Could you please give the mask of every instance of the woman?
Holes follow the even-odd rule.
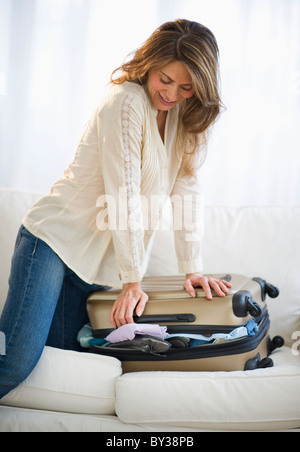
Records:
[[[45,345],[77,350],[78,346],[76,339],[78,331],[87,322],[86,299],[91,292],[113,286],[123,288],[112,309],[110,322],[116,328],[133,321],[133,312],[140,316],[143,312],[148,298],[140,284],[147,267],[154,230],[162,214],[164,195],[189,201],[189,211],[195,218],[199,206],[197,170],[208,130],[220,113],[217,72],[218,68],[218,47],[213,35],[205,26],[185,20],[178,20],[160,26],[130,60],[113,73],[111,89],[89,122],[80,141],[74,160],[48,194],[33,206],[24,219],[17,238],[12,264],[8,295],[0,322],[0,330],[6,334],[6,356],[0,356],[0,399],[32,373]],[[186,274],[185,288],[191,296],[196,296],[194,287],[202,286],[208,299],[212,299],[211,288],[221,297],[228,292],[229,283],[203,276],[201,254],[201,228],[198,221],[188,225],[184,222],[174,232],[179,271]],[[154,209],[152,199],[159,200]],[[142,205],[141,199],[148,201]]]

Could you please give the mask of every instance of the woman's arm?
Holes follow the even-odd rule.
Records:
[[[141,161],[143,113],[141,103],[137,99],[129,95],[119,94],[114,96],[101,112],[98,118],[98,134],[100,159],[105,187],[106,209],[102,216],[108,215],[108,224],[112,237],[114,249],[119,268],[120,278],[123,283],[137,282],[141,280],[145,252],[144,247],[144,235],[142,213],[140,202],[141,184]]]
[[[173,188],[172,196],[177,196],[179,204],[181,203],[182,209],[179,208],[176,215],[176,203],[173,202],[174,231],[176,250],[178,261],[179,271],[186,274],[186,278],[184,287],[189,294],[194,297],[196,295],[194,287],[202,287],[208,300],[212,298],[211,288],[215,291],[219,297],[224,297],[228,292],[228,288],[232,287],[230,283],[207,276],[203,276],[202,269],[203,269],[201,248],[204,229],[204,206],[203,199],[200,193],[200,187],[199,178],[185,177],[178,177]],[[176,230],[176,222],[179,227]]]
[[[144,246],[144,235],[141,206],[139,202],[141,189],[141,152],[142,148],[143,106],[140,100],[130,95],[116,95],[102,111],[98,118],[99,150],[105,188],[107,210],[103,215],[107,214],[116,257],[118,263],[123,289],[113,306],[110,317],[112,325],[116,328],[128,323],[133,323],[133,313],[136,307],[136,315],[141,315],[144,310],[148,297],[142,290],[139,282],[142,277],[142,270],[145,253]]]
[[[200,191],[200,184],[198,179],[191,177],[181,177],[177,178],[172,191],[171,197],[173,212],[173,222],[175,247],[178,263],[179,273],[184,274],[189,274],[196,273],[203,270],[202,253],[202,241],[204,230],[204,212],[203,197]]]

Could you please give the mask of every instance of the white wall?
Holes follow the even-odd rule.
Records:
[[[5,187],[46,192],[72,159],[84,124],[104,94],[111,72],[120,65],[128,53],[136,48],[163,22],[181,17],[203,23],[215,33],[220,47],[221,61],[222,96],[226,109],[213,130],[207,161],[202,171],[206,204],[223,205],[300,205],[300,144],[299,139],[300,113],[300,0],[115,0],[111,2],[99,0],[0,0],[0,186]]]

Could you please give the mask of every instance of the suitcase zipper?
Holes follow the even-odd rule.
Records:
[[[153,355],[134,350],[126,350],[122,349],[97,346],[92,346],[90,351],[117,358],[121,361],[159,361],[188,360],[239,354],[245,353],[255,349],[267,333],[270,326],[270,322],[268,312],[259,322],[259,332],[254,336],[237,339],[214,344],[214,343],[181,349],[171,349],[164,355]],[[218,326],[218,332],[220,332]]]
[[[187,333],[186,329],[188,328],[188,332],[192,334],[211,334],[215,333],[217,328],[219,333],[229,333],[235,329],[237,325],[187,325],[167,325],[169,335],[170,334],[183,333]],[[115,330],[111,328],[112,329],[101,329],[93,331],[93,337],[98,339],[102,339],[106,337]],[[262,313],[259,317],[255,319],[256,323],[260,323],[263,318],[267,315],[267,307],[263,307]],[[178,319],[177,319],[178,322],[183,321]],[[184,316],[189,315],[187,314],[183,314]],[[240,325],[241,327],[246,325]]]
[[[238,327],[237,325],[188,325],[188,332],[192,334],[212,334],[216,332],[216,328],[218,329],[217,333],[229,333]],[[171,334],[182,333],[186,333],[187,325],[169,325],[168,328],[168,333]],[[262,311],[261,315],[255,319],[255,320],[258,325],[267,314],[267,308],[265,307]],[[241,327],[245,326],[245,324],[239,326]]]

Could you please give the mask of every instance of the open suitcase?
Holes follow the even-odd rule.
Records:
[[[249,279],[243,275],[210,275],[216,278],[230,281],[232,287],[226,296],[221,298],[214,294],[213,300],[207,300],[202,288],[196,289],[196,298],[191,297],[183,288],[184,276],[146,277],[141,285],[149,297],[143,316],[134,318],[135,324],[156,324],[167,327],[167,332],[172,338],[163,340],[170,346],[163,352],[153,353],[153,347],[147,345],[147,337],[144,338],[144,347],[134,347],[134,341],[116,344],[104,343],[100,345],[91,345],[90,352],[118,358],[122,363],[124,373],[140,371],[217,371],[251,370],[264,367],[271,367],[273,363],[269,356],[274,349],[283,346],[283,339],[277,335],[272,341],[269,336],[270,321],[266,301],[267,295],[274,299],[279,293],[278,289],[260,278]],[[87,308],[93,332],[93,337],[98,340],[106,338],[113,330],[110,320],[110,312],[113,304],[121,290],[109,290],[92,294],[88,299]],[[208,342],[208,339],[199,345],[191,346],[191,338],[181,340],[183,336],[203,335],[211,337],[215,332],[226,337]],[[251,334],[229,340],[228,335],[240,327],[247,327],[252,319],[255,323],[255,327]]]

